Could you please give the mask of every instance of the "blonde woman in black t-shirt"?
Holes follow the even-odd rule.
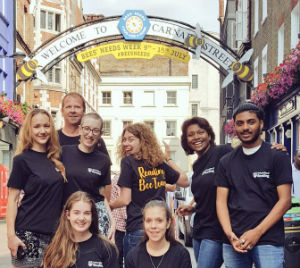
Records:
[[[115,268],[119,268],[117,256],[117,251],[115,246],[103,237],[100,236],[98,225],[98,212],[93,198],[85,192],[77,191],[70,196],[65,204],[59,220],[59,225],[55,234],[51,242],[45,252],[43,263],[43,267],[50,268],[81,268],[92,267]]]
[[[51,117],[47,111],[40,109],[34,109],[27,115],[20,132],[16,154],[13,161],[13,167],[8,184],[8,188],[7,225],[8,247],[10,249],[12,257],[12,264],[16,267],[39,267],[41,264],[44,250],[56,228],[56,223],[60,214],[62,205],[63,183],[66,181],[64,165],[59,161],[60,147],[58,141],[58,136]],[[24,190],[25,195],[22,200],[18,208],[18,201],[21,190]]]
[[[120,197],[109,205],[112,209],[127,205],[127,212],[126,233],[124,239],[124,258],[129,250],[139,242],[143,236],[142,210],[147,202],[154,199],[165,199],[165,184],[176,184],[183,187],[187,187],[189,183],[186,175],[178,168],[173,160],[165,156],[153,132],[146,124],[140,123],[136,123],[125,127],[122,133],[121,141],[118,147],[119,156],[122,158],[121,163],[121,171],[118,183],[120,187]]]
[[[125,263],[125,268],[141,268],[139,267],[148,268],[174,268],[172,267],[181,268],[192,268],[189,252],[184,246],[175,239],[173,222],[171,213],[165,201],[159,200],[152,200],[146,204],[143,213],[143,225],[145,233],[142,242],[128,252]]]

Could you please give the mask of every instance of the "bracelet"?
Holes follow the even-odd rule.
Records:
[[[166,158],[166,162],[170,161],[171,159],[172,161],[172,158],[168,158],[167,160]]]

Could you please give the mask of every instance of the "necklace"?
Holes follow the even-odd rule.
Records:
[[[154,268],[159,268],[163,260],[166,253],[162,256],[157,266],[155,266],[151,256],[147,251],[148,254],[153,267]]]

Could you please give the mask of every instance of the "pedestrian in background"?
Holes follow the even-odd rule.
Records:
[[[262,108],[252,103],[243,103],[235,110],[233,116],[236,133],[242,144],[221,159],[216,176],[217,194],[217,213],[224,232],[228,240],[223,245],[223,254],[226,267],[237,268],[251,268],[254,262],[256,268],[282,268],[284,260],[284,240],[285,242],[283,215],[291,207],[291,195],[292,173],[290,159],[286,153],[271,149],[271,145],[264,142],[261,138],[264,115]]]
[[[98,150],[95,149],[101,136],[103,120],[97,113],[88,113],[83,116],[81,122],[79,129],[80,137],[80,141],[79,145],[65,145],[62,149],[62,161],[65,165],[68,182],[64,186],[64,201],[73,193],[77,191],[84,191],[91,195],[95,202],[98,210],[99,220],[98,218],[100,233],[103,235],[113,239],[115,226],[107,200],[110,198],[111,185],[110,160],[108,156]]]
[[[13,265],[19,267],[37,267],[41,266],[44,251],[50,240],[51,236],[55,231],[57,222],[61,213],[63,193],[63,185],[66,180],[64,165],[59,161],[60,151],[60,146],[58,140],[58,136],[51,117],[47,111],[40,109],[34,109],[27,115],[21,128],[15,157],[14,158],[12,171],[8,183],[8,188],[7,225],[8,247],[11,252]],[[19,207],[17,202],[22,188],[25,194]]]
[[[175,239],[174,227],[171,213],[165,201],[159,200],[152,200],[145,205],[143,212],[143,218],[144,236],[142,242],[130,250],[126,258],[126,268],[157,268],[161,267],[166,268],[192,268],[189,252],[184,246]]]
[[[43,267],[48,268],[80,268],[93,267],[114,268],[118,268],[117,253],[115,246],[107,240],[100,236],[98,226],[98,214],[97,209],[93,200],[87,193],[78,190],[69,197],[64,207],[60,217],[58,228],[51,242],[46,250],[43,262]]]
[[[125,235],[126,229],[126,219],[127,217],[126,212],[126,208],[124,205],[123,207],[117,208],[112,211],[112,214],[116,224],[115,241],[115,243],[118,249],[118,256],[120,268],[124,267],[123,266],[124,259],[123,248],[123,240]],[[111,180],[112,184],[111,190],[112,188],[111,197],[111,202],[115,201],[120,195],[120,188],[117,184],[119,177],[119,172],[111,172],[113,173],[112,182]]]
[[[172,159],[166,159],[157,140],[152,130],[145,124],[139,123],[135,123],[124,128],[118,150],[121,161],[121,171],[118,183],[120,187],[120,197],[115,201],[110,203],[110,207],[113,209],[127,205],[127,212],[126,233],[124,239],[124,257],[126,257],[128,251],[141,241],[143,234],[143,221],[142,210],[147,202],[154,199],[161,199],[165,200],[165,186],[167,183],[172,184],[176,184],[183,187],[187,187],[189,185],[187,177],[177,166]]]

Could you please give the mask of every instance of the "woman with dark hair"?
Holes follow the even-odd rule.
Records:
[[[98,212],[94,200],[86,193],[81,191],[77,191],[70,196],[66,202],[60,217],[58,228],[51,242],[45,252],[43,263],[43,267],[48,268],[63,268],[72,267],[70,268],[91,267],[119,268],[116,247],[107,240],[100,236],[98,225]]]
[[[193,244],[194,252],[197,263],[197,268],[216,268],[221,267],[223,260],[222,254],[223,232],[222,228],[218,220],[216,210],[216,194],[215,177],[216,171],[219,161],[224,155],[232,150],[231,145],[215,145],[215,135],[211,126],[206,119],[199,117],[193,117],[183,122],[182,129],[181,144],[187,155],[196,153],[198,157],[193,166],[193,173],[191,187],[192,192],[194,196],[194,204],[180,206],[177,210],[179,216],[187,215],[195,212],[193,228]],[[272,148],[285,150],[285,147],[279,144],[273,144]]]
[[[118,199],[110,203],[110,207],[113,209],[123,206],[127,206],[127,210],[126,233],[124,239],[124,257],[126,257],[128,251],[141,241],[143,234],[143,221],[142,210],[147,202],[154,199],[165,199],[165,188],[166,184],[176,184],[186,188],[189,184],[186,174],[180,170],[172,159],[168,158],[164,155],[153,131],[145,124],[139,123],[135,123],[124,128],[118,150],[121,161],[121,171],[118,183],[120,187],[120,195]]]
[[[126,268],[157,268],[161,267],[166,268],[190,268],[192,267],[189,253],[183,245],[176,241],[174,233],[174,227],[170,210],[169,210],[165,201],[157,200],[152,200],[145,205],[143,212],[143,224],[145,233],[142,242],[132,249],[129,252],[126,258],[125,265]]]
[[[215,173],[217,168],[218,163],[221,157],[231,150],[231,146],[227,145],[215,146],[215,135],[211,126],[206,119],[198,117],[194,117],[185,121],[182,126],[181,144],[187,155],[196,153],[198,158],[193,165],[193,172],[191,187],[192,192],[194,196],[195,205],[184,205],[179,207],[177,211],[180,216],[187,215],[195,212],[193,231],[193,246],[198,268],[217,268],[221,266],[223,262],[222,253],[222,242],[223,232],[218,220],[216,212],[216,188],[214,184]]]
[[[8,187],[7,226],[8,248],[10,249],[12,257],[12,263],[14,267],[37,267],[41,266],[44,251],[56,229],[56,224],[61,212],[63,193],[63,185],[66,181],[64,165],[59,161],[60,152],[61,150],[58,140],[58,136],[51,117],[47,111],[42,109],[33,109],[26,117],[20,131],[16,153],[13,162],[13,166],[8,183]],[[25,195],[18,208],[18,202],[21,190],[24,190]]]

